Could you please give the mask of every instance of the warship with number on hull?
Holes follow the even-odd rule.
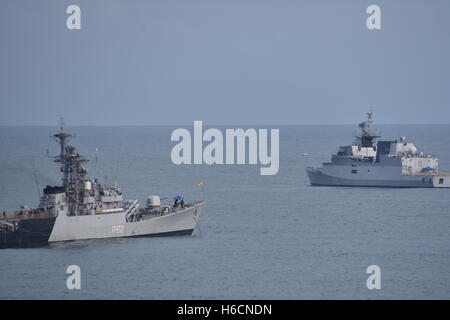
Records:
[[[67,144],[74,135],[64,132],[61,120],[60,131],[52,136],[60,146],[60,154],[54,157],[54,161],[59,164],[63,176],[61,186],[47,186],[44,190],[38,207],[33,210],[24,205],[12,215],[7,215],[4,211],[0,221],[0,248],[43,245],[49,242],[102,238],[150,236],[191,235],[197,224],[204,201],[196,201],[187,204],[180,195],[174,197],[174,203],[169,205],[162,205],[160,197],[155,195],[149,196],[145,208],[140,208],[138,200],[123,200],[121,189],[102,183],[97,179],[90,179],[87,175],[87,168],[83,165],[89,160],[77,152],[75,147]]]
[[[324,162],[322,168],[307,167],[306,172],[312,186],[350,186],[385,187],[446,188],[450,188],[450,173],[438,171],[438,157],[418,152],[416,147],[404,137],[391,141],[377,140],[381,136],[371,128],[373,121],[373,113],[369,112],[366,121],[359,124],[361,132],[356,134],[354,144],[339,147],[337,153],[333,154],[330,162]]]

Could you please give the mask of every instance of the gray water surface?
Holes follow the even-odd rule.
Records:
[[[181,193],[188,200],[204,197],[207,203],[194,235],[181,237],[90,240],[51,244],[42,248],[0,250],[0,299],[11,299],[254,299],[450,299],[450,189],[407,189],[312,187],[307,184],[304,168],[328,160],[339,145],[350,143],[354,126],[280,126],[280,172],[274,176],[259,176],[259,165],[206,165],[176,166],[170,162],[170,152],[173,145],[170,141],[171,127],[73,127],[67,129],[78,135],[73,141],[81,153],[91,158],[89,174],[119,184],[126,198],[144,200],[150,194],[170,197]],[[36,205],[38,201],[38,185],[41,190],[46,184],[59,184],[60,176],[57,167],[46,155],[46,148],[54,155],[57,151],[56,145],[48,136],[56,128],[44,127],[0,127],[0,210],[14,211],[21,204]],[[450,125],[403,125],[399,126],[378,126],[385,139],[403,136],[414,142],[420,151],[434,153],[439,156],[441,169],[450,171]],[[366,286],[366,268],[373,264],[380,266],[382,275],[382,290],[368,290]],[[81,267],[81,290],[67,290],[66,285],[66,267],[73,264]],[[198,181],[205,181],[204,195],[196,185]],[[310,152],[309,158],[302,156],[303,152]],[[95,162],[96,147],[99,151]]]

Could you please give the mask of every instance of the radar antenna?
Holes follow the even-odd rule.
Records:
[[[373,123],[373,112],[367,112],[367,119],[366,121],[359,124],[359,128],[361,128],[361,133],[355,135],[357,145],[363,147],[373,147],[374,138],[375,139],[380,137],[379,133],[376,131],[372,130],[371,126]]]

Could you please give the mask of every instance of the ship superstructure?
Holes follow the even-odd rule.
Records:
[[[441,187],[450,187],[450,173],[440,172],[438,166],[438,158],[432,155],[419,152],[413,143],[407,141],[405,137],[401,137],[392,141],[379,140],[380,136],[378,132],[372,129],[373,113],[369,112],[366,121],[359,124],[360,132],[354,135],[355,139],[351,145],[339,147],[338,151],[332,157],[330,162],[324,162],[322,168],[307,167],[306,169],[311,185],[334,186],[364,186],[387,187],[418,187],[422,188]]]
[[[37,208],[33,209],[23,206],[14,215],[0,219],[0,247],[41,244],[47,242],[101,238],[143,236],[191,235],[199,218],[204,201],[196,201],[189,203],[185,203],[183,198],[178,195],[173,204],[162,205],[160,196],[153,195],[148,197],[146,208],[140,208],[139,200],[124,200],[121,189],[88,177],[85,165],[89,160],[77,152],[75,147],[68,144],[74,135],[65,132],[61,123],[60,131],[52,136],[59,145],[59,154],[54,157],[54,161],[59,164],[62,175],[62,186],[46,186]],[[35,233],[33,226],[40,227]]]

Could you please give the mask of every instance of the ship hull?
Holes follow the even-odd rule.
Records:
[[[36,218],[15,220],[19,223],[19,227],[15,231],[0,232],[0,248],[29,247],[43,246],[47,244],[55,223],[56,217],[51,217],[49,218]]]
[[[436,182],[436,177],[429,176],[393,174],[387,175],[386,174],[380,175],[373,174],[371,178],[367,176],[350,178],[343,175],[333,175],[325,173],[321,169],[307,168],[306,171],[311,185],[316,186],[331,186],[354,187],[374,187],[397,188],[432,188],[437,187]]]
[[[430,180],[423,181],[422,177],[405,177],[405,179],[351,179],[328,175],[322,172],[318,171],[307,171],[308,176],[311,186],[336,186],[359,187],[382,187],[405,188],[433,188],[433,184],[428,181]]]
[[[124,212],[110,214],[78,216],[69,216],[62,214],[58,215],[52,232],[48,242],[66,241],[90,239],[128,237],[155,237],[160,236],[191,235],[195,227],[202,210],[203,202],[190,207],[176,212],[145,220],[134,222],[127,222]]]
[[[183,230],[172,231],[170,232],[156,233],[152,234],[147,234],[132,236],[128,236],[131,237],[162,237],[177,236],[181,236],[192,235],[194,228],[191,229]]]

